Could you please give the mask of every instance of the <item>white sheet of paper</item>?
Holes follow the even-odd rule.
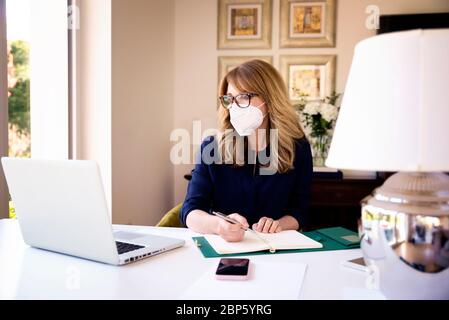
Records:
[[[346,288],[343,288],[343,299],[348,300],[386,300],[385,296],[378,290],[363,288],[344,287]]]
[[[302,263],[290,262],[252,262],[251,260],[250,265],[249,280],[219,280],[215,278],[216,265],[210,269],[182,294],[180,299],[204,300],[242,300],[246,299],[269,300],[277,300],[282,299],[287,300],[298,299],[300,294],[303,281],[307,265]]]

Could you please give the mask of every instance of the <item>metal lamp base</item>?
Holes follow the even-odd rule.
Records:
[[[362,201],[362,231],[364,235],[361,244],[365,260],[370,267],[381,291],[387,298],[398,299],[449,299],[449,176],[442,173],[409,173],[401,172],[392,176],[380,187],[375,190],[372,195]]]

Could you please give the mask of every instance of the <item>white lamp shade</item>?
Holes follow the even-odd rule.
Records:
[[[433,30],[417,30],[380,35],[364,40],[357,44],[333,137],[326,165],[334,168],[360,170],[393,171],[449,171],[449,29],[437,29]]]

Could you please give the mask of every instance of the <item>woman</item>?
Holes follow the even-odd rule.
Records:
[[[285,230],[297,230],[306,223],[312,171],[312,160],[310,146],[300,126],[297,115],[289,101],[286,88],[280,74],[269,64],[260,60],[252,60],[236,67],[225,76],[220,86],[220,93],[221,106],[219,110],[220,134],[215,137],[206,138],[201,147],[202,160],[195,166],[181,213],[181,221],[188,227],[197,232],[218,234],[226,240],[232,242],[241,241],[244,236],[244,228],[252,227],[256,232],[273,233]],[[221,212],[238,221],[240,225],[230,223],[212,214],[212,211]],[[274,174],[263,174],[274,162],[275,168]],[[205,154],[219,161],[205,161]],[[236,141],[244,141],[243,153]],[[270,155],[270,165],[264,160],[264,155]]]

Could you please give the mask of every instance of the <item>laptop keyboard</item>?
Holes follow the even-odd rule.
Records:
[[[116,244],[118,252],[119,255],[128,252],[132,251],[143,248],[145,247],[143,246],[133,244],[116,241]]]

